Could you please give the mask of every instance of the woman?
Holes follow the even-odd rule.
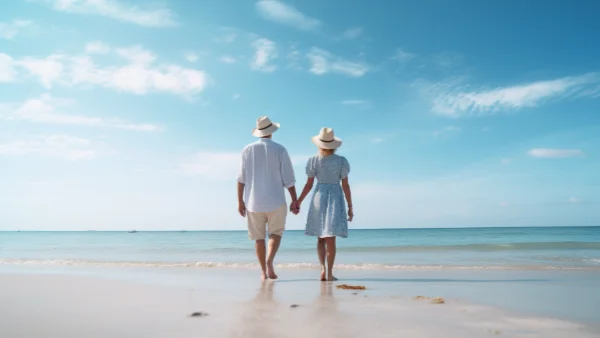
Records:
[[[340,147],[342,143],[340,139],[334,136],[334,131],[330,128],[323,128],[318,136],[312,138],[313,143],[319,148],[319,154],[310,158],[306,166],[307,182],[298,201],[300,206],[313,187],[314,179],[318,180],[309,209],[305,235],[318,236],[317,251],[321,267],[321,281],[334,281],[338,279],[333,276],[333,269],[336,253],[336,237],[346,238],[348,233],[348,221],[352,221],[353,215],[351,193],[348,178],[350,166],[346,158],[335,154],[336,149]],[[348,203],[347,218],[346,215],[346,205],[342,190]],[[324,263],[327,257],[327,265]]]

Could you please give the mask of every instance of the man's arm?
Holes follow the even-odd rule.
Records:
[[[298,214],[299,212],[296,189],[295,188],[295,177],[292,163],[288,153],[285,150],[282,157],[281,172],[283,185],[287,188],[291,198],[292,202],[290,205],[290,209],[294,214]]]
[[[238,204],[238,211],[242,217],[245,217],[246,213],[246,207],[243,199],[245,184],[243,183],[238,182],[237,186]]]
[[[244,153],[243,151],[242,156],[240,170],[240,171],[237,178],[238,185],[237,183],[238,206],[238,211],[242,217],[245,217],[246,213],[246,207],[244,201],[245,178],[245,162]]]

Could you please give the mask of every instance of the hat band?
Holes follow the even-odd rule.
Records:
[[[258,128],[258,130],[264,130],[272,126],[272,123],[267,126],[262,128]]]
[[[328,141],[321,139],[319,139],[320,141],[326,143],[330,143],[334,141],[335,139],[330,140]]]

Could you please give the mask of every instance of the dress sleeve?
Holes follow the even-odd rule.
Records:
[[[350,165],[346,158],[344,157],[342,157],[342,161],[341,172],[340,177],[341,175],[341,179],[343,179],[347,178],[350,172]]]
[[[311,157],[308,161],[306,167],[306,174],[309,178],[311,177],[315,177],[316,173],[316,171],[314,157]]]

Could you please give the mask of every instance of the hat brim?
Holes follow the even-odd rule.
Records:
[[[334,136],[334,140],[330,142],[324,142],[320,140],[319,136],[313,136],[312,138],[312,142],[317,146],[320,148],[325,149],[335,149],[339,148],[342,144],[342,140]]]
[[[257,128],[253,128],[252,135],[256,137],[263,137],[271,135],[279,129],[280,125],[279,123],[274,122],[273,121],[271,126],[267,128],[262,130],[258,130]]]

